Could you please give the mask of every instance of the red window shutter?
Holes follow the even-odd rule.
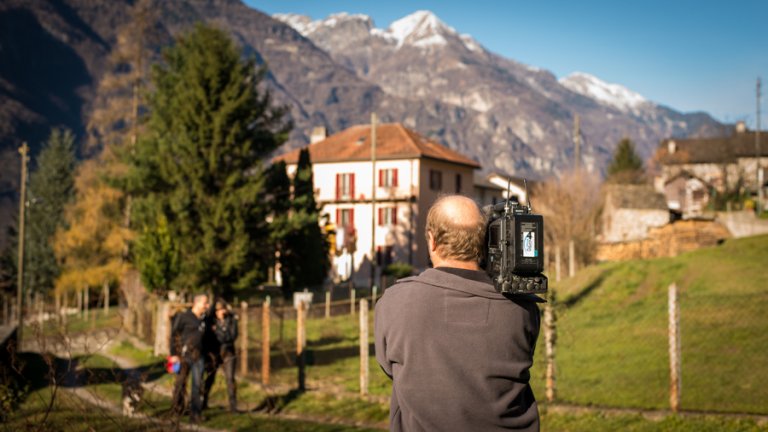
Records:
[[[383,208],[378,208],[378,225],[380,226],[384,225],[384,219]]]
[[[355,198],[355,175],[356,174],[352,173],[350,175],[349,173],[350,183],[350,196],[353,201]]]
[[[398,185],[398,169],[394,168],[396,169],[393,169],[392,180],[392,186],[397,187]]]
[[[338,227],[342,226],[341,213],[341,209],[337,208],[336,211],[336,223]]]
[[[382,187],[383,185],[384,187],[384,170],[382,169],[381,168],[378,172],[378,186]]]
[[[353,230],[355,225],[354,220],[354,208],[353,208],[349,210],[349,226],[353,228]]]
[[[392,225],[397,225],[397,207],[393,207],[391,211],[392,211]]]
[[[336,173],[336,200],[340,200],[341,196],[341,174]]]

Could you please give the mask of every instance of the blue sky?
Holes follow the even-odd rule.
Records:
[[[362,13],[372,17],[377,27],[386,28],[393,21],[420,9],[431,10],[443,21],[461,33],[467,33],[493,52],[526,64],[549,70],[559,77],[578,71],[590,73],[605,81],[621,84],[653,101],[681,111],[707,111],[721,121],[745,120],[750,127],[754,127],[756,115],[755,83],[758,76],[762,77],[764,90],[761,106],[761,129],[768,129],[768,89],[768,1],[747,0],[713,1],[708,0],[580,1],[425,1],[399,1],[245,0],[248,5],[270,14],[281,12],[297,13],[320,19],[337,12]]]

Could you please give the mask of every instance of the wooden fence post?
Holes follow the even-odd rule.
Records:
[[[557,282],[561,281],[561,250],[559,244],[557,247],[556,245],[555,258],[555,277]]]
[[[170,305],[168,301],[162,301],[162,300],[157,303],[157,317],[155,326],[154,356],[160,356],[170,354],[170,345],[169,347],[171,326],[170,317]]]
[[[76,290],[76,300],[78,311],[82,318],[83,308],[83,294],[82,290],[78,290],[77,292]]]
[[[355,303],[356,291],[353,287],[350,292],[350,300],[351,315],[354,316],[355,314]]]
[[[306,332],[305,331],[305,305],[303,301],[299,301],[297,305],[297,342],[296,349],[298,372],[298,390],[303,392],[306,388],[305,383],[305,352],[304,352]]]
[[[83,292],[83,296],[84,316],[85,320],[87,320],[89,316],[89,289],[90,288],[86,287]]]
[[[240,344],[240,374],[244,376],[248,373],[248,303],[244,301],[241,302],[240,325],[239,333],[240,337],[239,346]]]
[[[555,360],[556,334],[556,318],[554,310],[555,296],[554,291],[550,291],[549,298],[549,302],[545,304],[544,315],[545,342],[546,356],[546,397],[548,402],[553,402],[556,397],[556,375]]]
[[[569,240],[569,277],[573,277],[575,275],[576,271],[575,245],[573,240]]]
[[[109,282],[105,281],[103,285],[104,295],[104,314],[106,317],[109,313],[110,301],[110,291]]]
[[[325,296],[325,318],[330,318],[330,309],[331,297],[331,293],[330,291],[326,291]]]
[[[679,412],[681,391],[681,361],[680,357],[681,351],[681,345],[679,329],[679,311],[677,285],[673,283],[668,287],[669,317],[669,345],[670,367],[670,405],[671,409],[674,413]]]
[[[38,324],[42,329],[43,324],[44,304],[43,300],[43,296],[36,292],[35,296],[37,307]]]
[[[270,307],[271,301],[268,295],[262,307],[262,365],[261,369],[262,385],[269,385],[270,377]]]
[[[360,327],[360,394],[364,396],[368,394],[369,374],[369,362],[368,321],[368,300],[364,298],[360,300],[360,315],[359,319]]]

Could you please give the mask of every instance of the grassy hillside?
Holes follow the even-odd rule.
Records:
[[[722,245],[685,254],[678,257],[603,264],[585,269],[575,277],[556,284],[558,317],[557,382],[559,400],[581,404],[644,408],[665,408],[669,406],[668,385],[669,380],[667,328],[667,287],[675,281],[679,289],[682,356],[682,409],[736,412],[768,413],[768,350],[768,235],[746,239],[730,240]],[[539,340],[535,373],[535,390],[540,399],[544,397],[543,377],[544,337]]]

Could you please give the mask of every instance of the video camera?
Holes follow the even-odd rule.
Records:
[[[486,233],[486,254],[484,268],[492,280],[497,291],[510,294],[526,294],[547,293],[548,278],[542,274],[544,267],[544,226],[543,216],[532,213],[531,205],[522,206],[515,197],[483,208],[488,218]]]

